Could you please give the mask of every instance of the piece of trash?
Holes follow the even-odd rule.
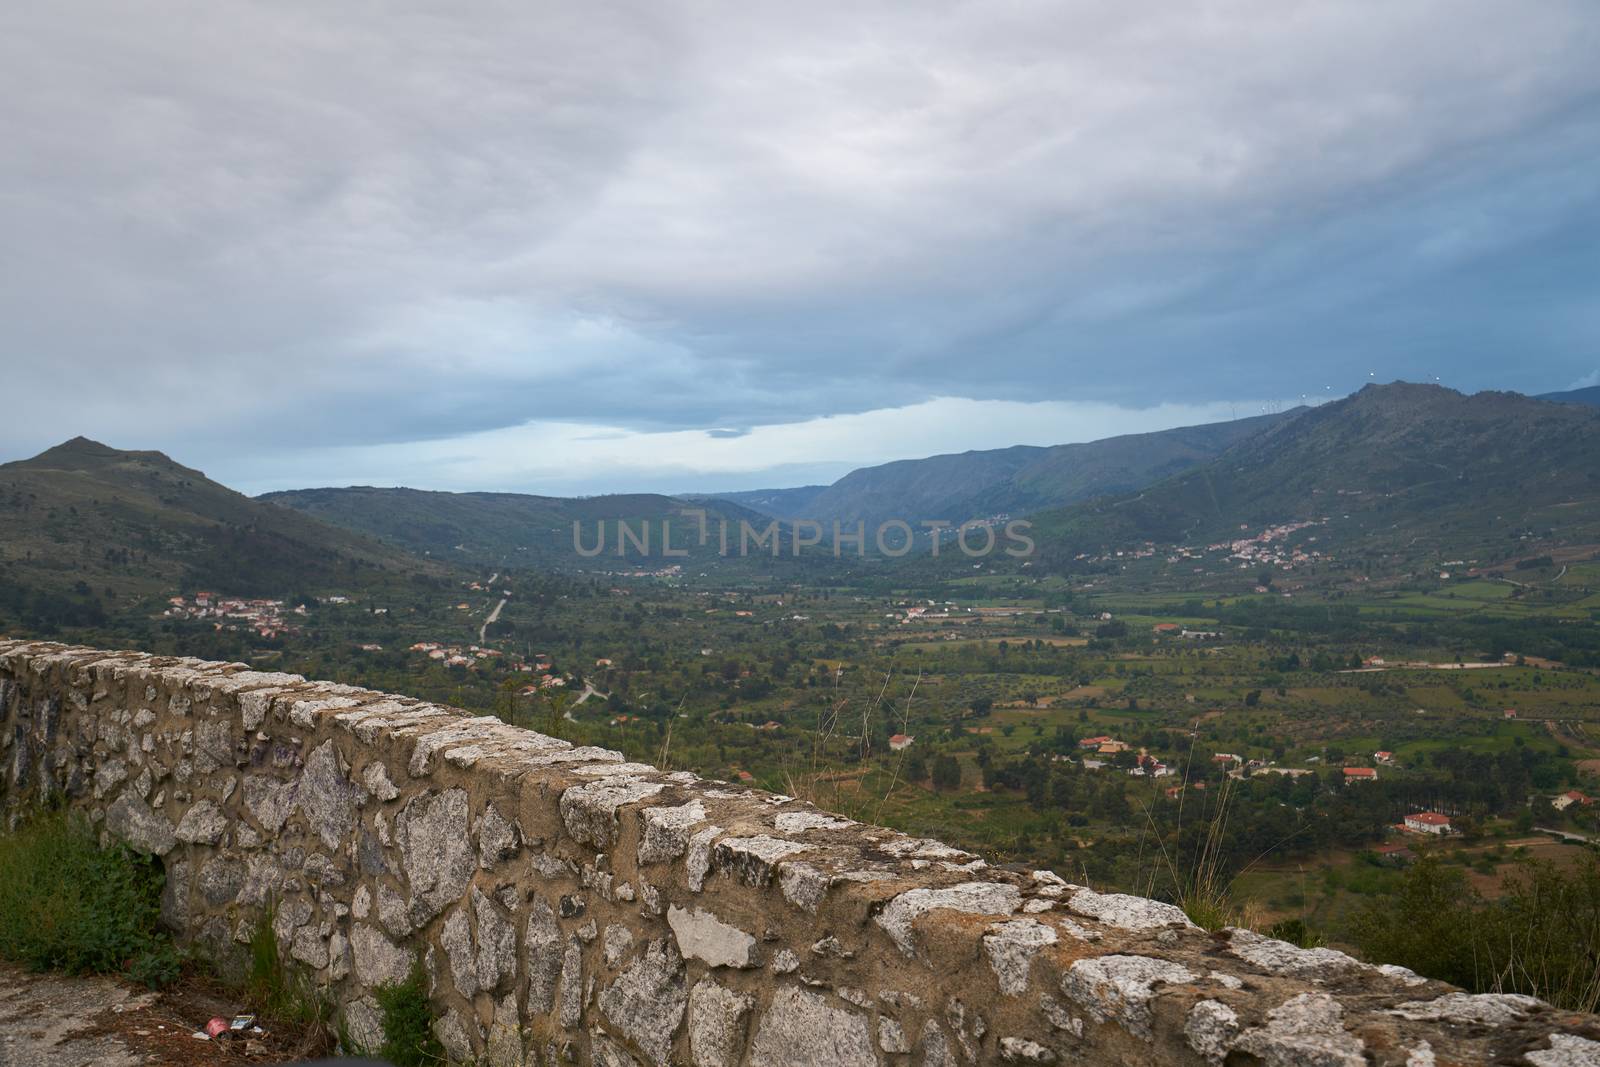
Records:
[[[231,1022],[229,1028],[233,1031],[242,1031],[255,1026],[256,1018],[253,1014],[241,1014],[235,1016]]]
[[[206,1041],[210,1041],[211,1039],[210,1035],[202,1031],[196,1031],[191,1036],[196,1039]]]
[[[262,1055],[266,1053],[267,1049],[266,1045],[260,1041],[251,1039],[246,1041],[244,1050],[246,1055],[253,1056]]]
[[[250,1033],[257,1035],[264,1035],[267,1033],[264,1029],[257,1025],[258,1026],[251,1026]]]
[[[214,1038],[219,1036],[229,1031],[230,1025],[227,1019],[220,1017],[214,1017],[205,1025],[205,1032],[209,1037]]]

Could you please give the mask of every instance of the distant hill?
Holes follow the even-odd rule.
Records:
[[[620,560],[649,561],[650,568],[710,559],[716,555],[718,519],[726,519],[736,536],[741,518],[761,531],[772,519],[736,504],[717,501],[698,503],[655,494],[627,494],[580,498],[561,498],[509,493],[456,493],[397,488],[351,487],[295,490],[265,494],[257,500],[377,538],[420,555],[446,561],[593,570],[615,567]],[[632,542],[623,542],[623,555],[618,557],[619,521],[640,536],[648,525],[651,539],[648,553],[640,554]],[[664,557],[660,538],[664,523],[671,521],[672,548],[690,553],[684,557]],[[574,552],[574,522],[585,549],[593,549],[604,535],[604,550],[591,559]],[[698,510],[707,512],[708,542],[700,545]]]
[[[1537,399],[1554,402],[1600,406],[1600,385],[1572,390],[1540,394]]]
[[[1243,441],[1249,440],[1306,410],[1299,408],[1282,413],[1249,417],[1236,420],[1052,447],[1014,474],[1006,483],[980,491],[957,507],[973,515],[999,513],[1022,514],[1081,501],[1108,494],[1134,490],[1212,460]]]
[[[811,517],[810,509],[817,496],[829,489],[828,485],[811,485],[798,487],[777,489],[764,489],[718,493],[700,493],[682,494],[682,499],[695,502],[718,500],[739,505],[764,515],[785,519]]]
[[[83,598],[137,597],[199,586],[234,595],[274,595],[335,583],[378,570],[409,571],[426,566],[405,553],[298,513],[259,503],[153,451],[121,451],[79,436],[29,459],[0,465],[0,583],[14,611],[22,596],[74,593]]]
[[[1254,532],[1269,524],[1329,518],[1329,526],[1316,532],[1323,544],[1356,545],[1373,553],[1419,545],[1451,552],[1505,545],[1525,532],[1578,540],[1600,537],[1600,410],[1501,392],[1466,395],[1440,386],[1398,383],[1368,386],[1352,396],[1315,408],[1242,442],[1216,460],[1138,491],[1033,515],[1037,538],[1059,558],[1073,552],[1143,541],[1192,544],[1234,535],[1244,525]]]
[[[863,520],[869,528],[886,519],[961,521],[999,514],[1017,515],[1138,488],[1209,461],[1237,443],[1258,434],[1295,413],[1291,412],[1051,447],[1021,446],[934,456],[857,469],[828,487],[718,495],[765,513],[790,518],[812,518],[827,525],[836,520],[848,526]]]

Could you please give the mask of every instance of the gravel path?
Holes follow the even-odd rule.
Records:
[[[157,1061],[155,1056],[133,1050],[120,1036],[105,1032],[103,1017],[150,1007],[156,995],[134,989],[117,981],[101,978],[72,978],[27,973],[9,965],[0,964],[0,1067],[137,1067]]]

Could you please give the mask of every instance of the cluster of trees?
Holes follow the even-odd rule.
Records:
[[[76,583],[70,593],[52,590],[48,591],[8,581],[0,568],[0,631],[11,630],[51,637],[67,630],[104,627],[109,620],[103,601],[83,582]]]
[[[1593,1013],[1600,1005],[1600,859],[1588,852],[1570,867],[1529,861],[1506,879],[1502,896],[1485,900],[1468,882],[1464,869],[1444,865],[1435,857],[1424,857],[1403,876],[1399,892],[1365,904],[1353,922],[1354,937],[1363,955],[1373,962],[1397,964],[1476,992],[1517,993],[1538,996],[1566,1009]]]
[[[1221,874],[1228,877],[1263,859],[1308,856],[1333,848],[1359,848],[1380,839],[1409,812],[1435,809],[1451,814],[1459,828],[1471,829],[1477,820],[1496,815],[1512,815],[1526,829],[1534,817],[1527,803],[1532,791],[1555,786],[1569,767],[1558,755],[1521,746],[1494,753],[1447,747],[1434,753],[1431,766],[1354,785],[1345,784],[1341,767],[1304,775],[1259,774],[1234,780],[1208,761],[1186,766],[1183,756],[1171,758],[1176,775],[1157,780],[1156,786],[1189,783],[1181,803],[1120,772],[1119,765],[1132,765],[1131,753],[1112,758],[1112,766],[1095,772],[1056,758],[1053,750],[1071,743],[1072,730],[1064,729],[1050,742],[1012,759],[979,760],[986,786],[1022,793],[1049,837],[1064,838],[1092,820],[1159,839],[1181,857],[1209,842]],[[1109,882],[1122,877],[1115,855],[1128,849],[1127,834],[1112,833],[1073,860]]]

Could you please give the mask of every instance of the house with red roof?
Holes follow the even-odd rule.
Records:
[[[1451,832],[1451,824],[1448,816],[1435,812],[1423,812],[1405,815],[1404,827],[1411,832],[1443,835]]]
[[[1551,806],[1558,811],[1563,811],[1574,805],[1587,805],[1591,803],[1591,799],[1584,794],[1576,790],[1571,790],[1552,799]]]
[[[1416,854],[1406,845],[1398,843],[1390,843],[1376,846],[1373,850],[1379,861],[1387,864],[1398,865],[1404,865],[1413,862],[1416,858]]]

